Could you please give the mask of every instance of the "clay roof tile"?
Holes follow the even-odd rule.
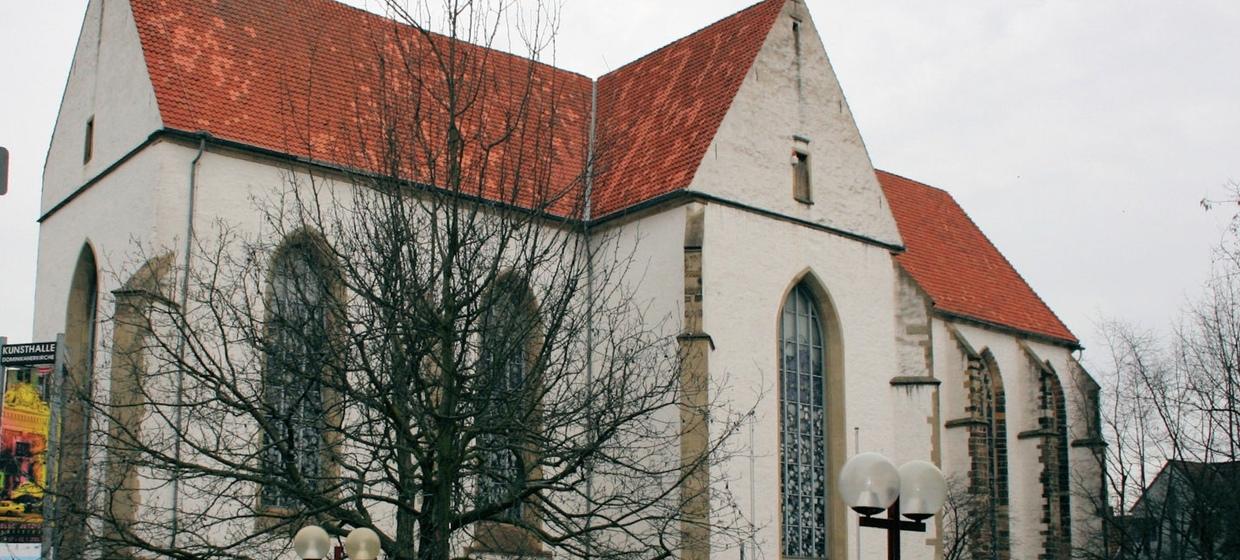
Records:
[[[906,250],[895,258],[930,297],[935,308],[949,313],[1038,335],[1076,346],[1078,340],[946,191],[881,170],[876,173],[898,225]]]

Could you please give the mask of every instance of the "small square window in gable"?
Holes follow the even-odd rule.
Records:
[[[798,149],[793,152],[792,162],[793,170],[793,196],[796,201],[806,204],[813,204],[810,165],[810,157],[807,151]]]
[[[93,154],[94,119],[93,116],[87,120],[85,129],[84,142],[83,162],[84,164],[89,162]]]

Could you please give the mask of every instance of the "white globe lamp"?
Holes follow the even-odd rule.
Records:
[[[363,527],[352,530],[346,538],[344,546],[350,560],[376,560],[381,552],[381,543],[378,534],[372,529]]]
[[[846,463],[840,473],[839,488],[843,501],[856,512],[867,517],[880,513],[892,505],[899,495],[901,485],[899,472],[891,462],[880,454],[871,452],[857,454]]]
[[[905,516],[916,521],[923,521],[938,513],[946,499],[946,481],[940,470],[934,465],[926,461],[916,460],[904,464],[899,469],[901,513]]]
[[[312,525],[304,527],[297,532],[293,539],[294,551],[301,560],[322,560],[329,557],[330,537],[322,527]]]

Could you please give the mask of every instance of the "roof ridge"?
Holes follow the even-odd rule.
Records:
[[[948,194],[950,197],[950,192],[945,189],[917,180],[901,174],[882,169],[875,168],[876,173],[881,173],[930,189],[942,192]]]
[[[596,79],[583,73],[530,57],[491,46],[482,44],[457,37],[453,37],[427,28],[415,26],[385,14],[370,11],[366,9],[346,3],[340,0],[313,0],[325,5],[337,5],[367,18],[417,31],[423,31],[440,38],[457,41],[461,43],[549,68],[561,72],[572,74],[591,81],[596,81]]]
[[[616,73],[670,48],[701,34],[720,24],[742,15],[750,11],[755,10],[769,3],[787,1],[785,0],[761,0],[757,2],[712,22],[688,34],[682,36],[671,42],[667,43],[628,62],[595,78],[597,81]]]

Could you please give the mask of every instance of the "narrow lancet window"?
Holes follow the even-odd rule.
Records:
[[[783,306],[780,331],[780,415],[781,439],[780,454],[781,472],[782,547],[785,557],[812,558],[825,558],[827,553],[827,477],[824,354],[823,330],[816,305],[808,287],[801,283],[791,293]]]
[[[262,457],[264,470],[273,481],[262,488],[263,505],[294,510],[297,506],[296,493],[290,491],[292,485],[301,484],[303,492],[313,492],[322,476],[323,448],[322,435],[325,425],[321,376],[327,359],[329,290],[318,259],[308,243],[294,242],[279,253],[273,263],[264,385],[264,403],[268,417],[264,434],[265,444]]]

